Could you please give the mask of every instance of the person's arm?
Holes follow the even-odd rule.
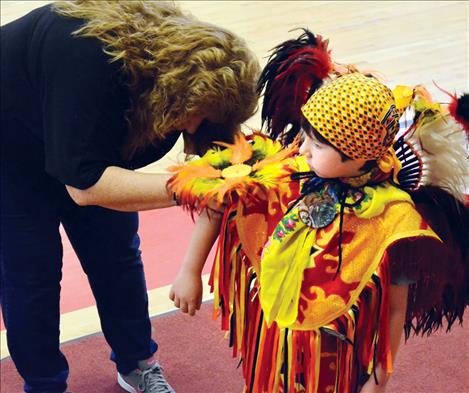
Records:
[[[390,304],[390,344],[393,363],[395,362],[396,355],[399,347],[405,321],[407,307],[408,285],[402,286],[391,285],[389,294]],[[378,379],[379,385],[376,385],[373,375],[370,377],[361,390],[360,393],[384,393],[386,386],[391,374],[387,374],[379,363],[376,367],[376,374]]]
[[[81,206],[92,205],[96,205],[120,211],[140,211],[173,206],[177,204],[173,198],[172,193],[167,189],[166,184],[171,175],[167,174],[155,174],[141,173],[113,166],[106,168],[99,180],[92,186],[83,190],[67,185],[67,190],[74,202]]]
[[[220,213],[204,211],[199,217],[196,223],[187,249],[184,256],[182,265],[170,291],[169,297],[177,308],[180,308],[182,312],[187,313],[192,316],[200,309],[202,298],[202,284],[201,275],[203,267],[214,243],[218,236],[220,229],[222,215]]]

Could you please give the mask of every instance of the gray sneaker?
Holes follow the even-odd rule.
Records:
[[[152,357],[151,359],[140,361],[137,369],[126,375],[118,374],[118,384],[126,391],[132,393],[175,393],[174,389],[169,384],[164,377],[162,372],[162,368]]]

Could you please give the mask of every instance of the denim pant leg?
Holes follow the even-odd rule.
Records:
[[[29,393],[63,393],[67,388],[68,363],[59,349],[59,304],[62,258],[62,247],[58,227],[59,223],[58,218],[36,214],[41,210],[37,200],[30,200],[30,211],[20,211],[12,209],[2,209],[6,206],[2,202],[1,235],[2,242],[0,258],[1,272],[1,299],[3,316],[7,330],[7,342],[12,359],[25,382],[25,391]]]
[[[138,213],[124,213],[94,206],[78,207],[61,220],[88,278],[95,298],[103,332],[106,339],[113,351],[112,358],[116,363],[119,373],[126,374],[135,369],[139,360],[149,358],[157,349],[157,345],[151,338],[151,326],[148,310],[148,300],[143,265],[139,248],[140,242],[137,232],[138,226]]]

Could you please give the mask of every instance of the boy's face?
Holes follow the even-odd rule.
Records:
[[[303,130],[304,140],[299,151],[301,155],[305,156],[310,169],[316,173],[319,177],[324,178],[353,177],[361,175],[363,173],[359,170],[366,163],[366,159],[347,160],[343,162],[339,152],[331,146],[320,142],[313,137],[315,136],[308,136]]]

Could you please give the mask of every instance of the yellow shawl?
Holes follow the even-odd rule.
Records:
[[[428,226],[414,208],[411,198],[407,193],[387,183],[381,185],[364,187],[364,191],[368,197],[359,207],[345,210],[342,234],[342,265],[335,279],[338,263],[339,217],[322,229],[310,228],[298,218],[298,207],[293,208],[280,222],[266,247],[261,261],[260,284],[260,300],[266,321],[270,325],[274,321],[281,327],[286,327],[298,330],[314,330],[326,325],[345,313],[354,303],[377,268],[387,248],[396,240],[420,236],[438,237]]]

